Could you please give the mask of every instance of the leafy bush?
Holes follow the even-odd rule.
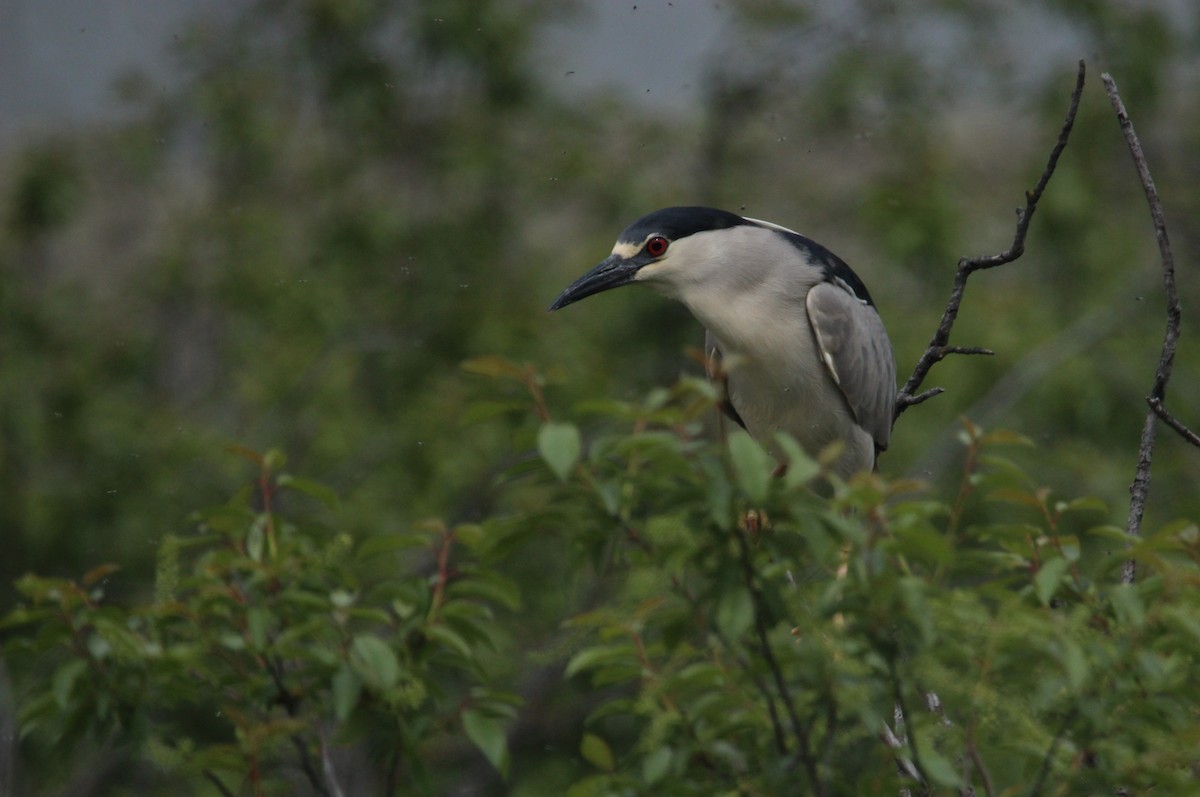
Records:
[[[713,444],[700,423],[713,407],[709,386],[691,379],[632,403],[591,403],[586,435],[575,424],[552,419],[533,371],[491,357],[469,366],[514,385],[514,397],[478,414],[514,408],[527,389],[537,412],[520,438],[541,456],[517,458],[501,478],[496,509],[478,524],[428,523],[357,539],[337,529],[338,502],[324,487],[286,473],[279,453],[253,454],[255,477],[228,504],[197,514],[195,529],[161,543],[155,598],[141,605],[105,600],[116,565],[102,565],[76,581],[25,576],[17,583],[24,603],[5,618],[6,654],[19,683],[21,742],[31,760],[95,743],[136,763],[140,777],[171,789],[204,781],[223,794],[338,793],[346,788],[347,757],[360,750],[374,779],[354,793],[436,793],[481,782],[471,769],[452,766],[470,742],[517,793],[621,794],[1041,794],[1193,794],[1200,722],[1200,532],[1192,522],[1172,523],[1129,547],[1123,531],[1103,524],[1108,511],[1094,499],[1063,500],[1036,484],[1004,453],[1028,445],[1020,436],[963,425],[967,467],[956,495],[938,498],[920,484],[865,475],[817,495],[826,470],[782,438],[787,470],[742,432]],[[570,739],[548,752],[514,730],[518,725],[563,724],[518,698],[530,668],[547,663],[564,669],[555,691],[586,690],[587,717],[567,713]],[[536,550],[561,547],[568,571],[532,578]],[[1119,569],[1130,555],[1140,563],[1135,585],[1119,585]],[[537,602],[563,612],[546,621]]]
[[[326,794],[328,748],[370,736],[371,745],[385,750],[386,777],[427,781],[419,751],[429,740],[461,727],[500,770],[508,766],[501,721],[515,716],[515,697],[488,687],[479,652],[491,642],[494,612],[517,608],[517,588],[499,572],[476,567],[471,553],[488,545],[477,529],[429,523],[408,531],[358,540],[318,522],[291,523],[276,511],[276,502],[288,492],[303,493],[330,507],[337,502],[324,487],[281,471],[282,455],[245,452],[259,467],[259,476],[227,504],[197,514],[194,533],[168,537],[160,547],[155,600],[125,608],[105,602],[104,584],[117,565],[101,565],[77,581],[26,576],[16,584],[28,603],[7,616],[4,627],[19,632],[7,645],[11,658],[35,675],[21,709],[21,731],[32,741],[69,749],[85,735],[132,745],[131,758],[150,762],[168,779],[202,776],[226,792],[276,793],[301,772],[315,790]]]

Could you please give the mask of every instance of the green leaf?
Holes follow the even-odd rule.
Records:
[[[898,525],[895,533],[901,551],[908,556],[920,561],[939,566],[949,564],[953,557],[953,547],[945,535],[931,525],[924,523]]]
[[[362,692],[363,682],[349,666],[342,666],[334,675],[331,682],[331,690],[334,712],[339,721],[345,721],[351,714],[358,703]]]
[[[519,609],[521,604],[520,592],[515,582],[496,572],[482,572],[471,577],[452,582],[446,592],[449,597],[460,598],[479,598],[499,605],[513,611]]]
[[[1145,622],[1145,608],[1137,587],[1133,585],[1116,585],[1109,591],[1109,597],[1115,613],[1122,623],[1137,628],[1143,626]]]
[[[1066,573],[1069,568],[1070,564],[1066,559],[1059,557],[1047,560],[1042,564],[1034,578],[1034,585],[1038,599],[1044,605],[1048,605]]]
[[[127,623],[117,617],[94,616],[92,621],[99,636],[110,645],[114,654],[129,659],[138,659],[143,656],[145,648],[142,638],[128,627]],[[91,641],[97,641],[94,636]]]
[[[468,660],[473,658],[472,649],[465,639],[458,633],[443,624],[430,624],[423,631],[430,640],[439,642],[444,646],[452,649]]]
[[[408,533],[384,533],[366,539],[358,547],[355,556],[360,561],[384,554],[389,554],[416,548],[429,548],[430,540],[427,535]]]
[[[1189,544],[1193,543],[1198,535],[1195,521],[1184,518],[1180,518],[1155,529],[1146,535],[1148,539],[1163,540],[1174,538],[1178,538]]]
[[[715,460],[711,459],[701,460],[701,465],[705,473],[705,478],[708,488],[705,494],[708,511],[711,518],[720,528],[728,528],[736,522],[732,508],[733,498],[733,489],[728,479],[728,475],[724,468]]]
[[[750,592],[738,583],[728,588],[720,595],[716,608],[715,619],[717,626],[728,640],[734,642],[749,629],[754,620],[754,609],[753,600]]]
[[[61,709],[67,709],[70,702],[70,698],[77,681],[86,674],[88,667],[87,661],[82,658],[76,658],[68,661],[56,670],[52,679],[52,692],[56,705]]]
[[[1127,530],[1123,527],[1105,524],[1094,526],[1089,528],[1087,533],[1091,536],[1102,538],[1121,545],[1127,544],[1135,539],[1128,534]]]
[[[987,433],[980,437],[978,441],[981,446],[1003,445],[1017,446],[1031,448],[1035,446],[1031,439],[1015,432],[1003,429],[999,429]]]
[[[310,479],[293,476],[289,474],[280,474],[276,483],[281,487],[285,487],[299,491],[315,499],[330,509],[337,509],[339,502],[339,498],[336,492],[330,488],[320,483]]]
[[[46,629],[52,627],[48,621],[56,620],[58,616],[54,611],[47,609],[30,610],[19,606],[0,620],[0,631],[36,623]],[[66,636],[65,630],[62,635]]]
[[[524,372],[521,366],[514,362],[498,355],[486,355],[464,361],[461,366],[463,370],[469,373],[496,378],[503,378],[520,381],[524,379]]]
[[[251,526],[247,534],[246,543],[246,553],[254,562],[261,562],[265,543],[266,514],[259,514]]]
[[[808,483],[820,473],[820,466],[818,462],[808,455],[796,440],[789,435],[781,433],[776,435],[777,442],[787,459],[787,469],[784,476],[785,485],[790,490],[796,489]]]
[[[934,746],[930,734],[926,733],[916,737],[918,750],[920,754],[920,761],[923,772],[931,781],[940,785],[951,788],[957,788],[962,782],[958,771],[952,762],[941,754]]]
[[[527,402],[513,400],[504,401],[482,401],[474,403],[459,417],[462,425],[469,426],[486,422],[507,414],[522,414],[527,411]]]
[[[584,649],[571,658],[565,668],[564,677],[569,679],[579,672],[599,666],[614,663],[627,663],[631,661],[636,661],[636,652],[630,643],[619,643],[613,645],[592,647]]]
[[[350,665],[369,687],[377,691],[386,691],[395,686],[400,676],[400,666],[395,654],[387,644],[376,636],[361,633],[353,639],[350,650]]]
[[[260,651],[266,649],[268,642],[268,629],[270,622],[270,614],[266,609],[260,606],[256,606],[249,609],[246,616],[248,632],[252,649]]]
[[[668,747],[660,747],[643,759],[642,766],[642,776],[648,785],[652,785],[663,779],[668,773],[672,762],[673,754],[672,749]]]
[[[263,467],[272,472],[278,472],[286,465],[286,456],[282,450],[273,448],[265,453],[262,461]]]
[[[1096,512],[1106,514],[1108,513],[1108,506],[1104,501],[1096,497],[1081,497],[1068,501],[1063,508],[1064,511],[1077,512]]]
[[[1085,683],[1089,669],[1086,656],[1082,647],[1074,640],[1068,637],[1062,639],[1062,650],[1061,659],[1069,687],[1075,691],[1079,691]]]
[[[605,740],[597,735],[590,733],[585,733],[580,744],[580,752],[583,758],[594,766],[606,772],[612,772],[615,767],[615,761],[611,749]]]
[[[744,431],[739,430],[729,435],[728,442],[731,459],[737,484],[753,503],[762,503],[767,497],[770,477],[774,467],[770,455]]]
[[[550,469],[561,481],[566,481],[580,457],[582,450],[580,435],[576,427],[570,424],[546,422],[539,431],[537,441],[539,453]]]
[[[1033,492],[1019,488],[1000,488],[990,491],[986,496],[986,501],[1001,502],[1030,507],[1036,510],[1040,510],[1044,504]]]
[[[1200,646],[1200,617],[1195,616],[1191,607],[1170,606],[1164,612],[1165,617],[1191,638],[1192,647]]]
[[[509,765],[509,753],[503,723],[472,709],[467,709],[462,712],[463,727],[468,737],[502,776],[507,776]]]

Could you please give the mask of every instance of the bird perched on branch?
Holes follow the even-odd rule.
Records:
[[[724,411],[762,444],[771,447],[776,432],[790,433],[812,457],[835,442],[844,445],[833,470],[842,477],[875,467],[877,454],[888,447],[896,397],[894,354],[884,325],[863,282],[845,262],[816,242],[781,226],[706,207],[671,207],[654,212],[629,225],[620,235],[609,257],[566,288],[549,308],[554,311],[592,295],[638,282],[684,304],[705,327],[709,376],[725,383]]]

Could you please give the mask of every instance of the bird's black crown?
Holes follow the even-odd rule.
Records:
[[[632,223],[620,234],[619,242],[624,243],[641,244],[650,234],[660,234],[673,241],[678,240],[699,232],[731,228],[736,226],[753,225],[750,221],[734,213],[714,208],[695,206],[665,208],[651,213]]]

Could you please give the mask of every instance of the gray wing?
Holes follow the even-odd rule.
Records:
[[[886,450],[890,439],[896,394],[895,363],[891,345],[881,319],[875,309],[835,282],[824,282],[813,287],[807,294],[806,303],[809,317],[823,361],[841,390],[859,425],[871,434],[879,451]]]
[[[706,371],[709,378],[719,384],[721,389],[721,397],[718,406],[723,413],[744,429],[746,425],[734,407],[729,397],[728,390],[728,376],[722,365],[722,354],[719,343],[713,334],[706,330],[704,350]]]

